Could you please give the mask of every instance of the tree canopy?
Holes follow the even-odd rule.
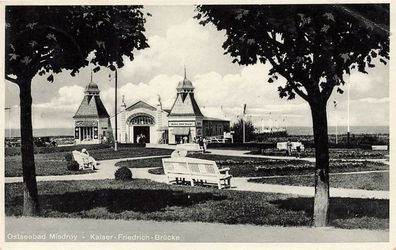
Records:
[[[234,142],[241,143],[243,142],[243,125],[245,125],[245,141],[248,142],[252,141],[256,139],[254,134],[255,128],[253,124],[250,120],[244,121],[243,121],[241,117],[237,122],[232,125],[231,130],[234,131]]]
[[[133,60],[133,51],[148,47],[147,40],[143,33],[145,20],[144,15],[140,10],[142,6],[6,6],[6,54],[5,63],[7,79],[16,82],[10,75],[18,76],[28,74],[32,77],[37,73],[41,75],[48,73],[58,73],[64,70],[71,70],[71,74],[75,75],[81,67],[87,66],[90,62],[96,66],[95,71],[99,70],[99,66],[109,67],[114,70],[116,66],[123,67],[123,54]],[[88,56],[91,52],[95,52],[93,58],[88,61]],[[52,82],[54,76],[50,74],[47,79]]]
[[[344,76],[355,68],[359,71],[365,73],[368,67],[375,67],[374,61],[377,57],[384,64],[389,58],[389,4],[356,4],[344,5],[338,4],[332,5],[313,4],[309,5],[254,5],[228,6],[202,5],[197,7],[198,13],[196,17],[203,26],[209,23],[215,24],[218,30],[226,30],[226,40],[223,45],[226,54],[234,58],[233,62],[245,65],[269,62],[272,66],[269,73],[269,82],[274,82],[280,75],[286,79],[286,84],[278,88],[281,98],[295,99],[296,93],[309,103],[311,109],[315,147],[315,177],[314,226],[325,226],[328,221],[329,195],[329,159],[327,113],[327,102],[335,87],[342,93],[342,87],[345,83]]]
[[[145,18],[140,6],[6,6],[6,42],[5,65],[6,79],[18,85],[20,92],[21,155],[24,186],[24,215],[36,215],[40,212],[34,160],[31,109],[32,102],[31,91],[31,85],[33,77],[38,74],[43,75],[47,74],[47,81],[54,82],[53,73],[58,73],[69,69],[73,77],[81,68],[90,64],[96,65],[93,71],[98,71],[101,66],[114,70],[123,66],[123,55],[132,60],[134,51],[148,47],[147,40],[144,34],[144,28]],[[89,56],[92,52],[94,56]]]
[[[295,98],[295,92],[308,102],[317,101],[327,101],[335,86],[342,93],[341,85],[345,84],[344,75],[354,68],[361,72],[366,73],[366,67],[374,67],[373,60],[378,57],[382,63],[386,63],[385,59],[389,59],[389,4],[353,4],[348,5],[256,5],[226,6],[202,5],[197,7],[198,13],[196,17],[204,25],[212,23],[220,30],[225,30],[227,38],[223,46],[227,54],[234,58],[233,62],[245,65],[270,62],[272,66],[268,82],[274,82],[281,74],[287,81],[287,85],[279,87],[280,97]]]

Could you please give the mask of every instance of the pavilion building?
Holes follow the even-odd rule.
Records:
[[[109,140],[112,136],[112,132],[111,128],[110,117],[103,103],[100,98],[100,91],[97,84],[92,81],[92,74],[91,77],[91,81],[86,87],[84,93],[84,97],[77,111],[73,117],[75,125],[75,144],[96,144],[101,143],[104,139]]]
[[[144,137],[146,143],[161,144],[175,144],[192,142],[200,137],[224,136],[225,133],[230,131],[230,120],[208,117],[204,116],[194,96],[194,87],[191,81],[187,79],[185,73],[184,79],[178,83],[177,89],[177,96],[170,110],[164,109],[159,98],[157,105],[151,105],[143,101],[139,101],[129,106],[127,106],[123,98],[120,111],[117,115],[117,135],[119,143],[137,143],[138,138]],[[114,116],[110,118],[112,125],[115,121]],[[115,133],[115,128],[112,132]]]

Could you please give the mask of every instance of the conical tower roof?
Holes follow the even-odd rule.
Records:
[[[102,101],[101,100],[99,95],[100,91],[97,84],[92,81],[92,72],[91,75],[91,80],[89,84],[85,87],[84,94],[85,94],[83,99],[77,111],[73,117],[74,118],[108,118],[110,117]]]
[[[203,116],[203,115],[195,99],[194,94],[194,87],[191,81],[187,79],[186,73],[186,69],[185,68],[184,75],[184,80],[180,81],[177,87],[177,96],[175,101],[171,109],[169,116]]]

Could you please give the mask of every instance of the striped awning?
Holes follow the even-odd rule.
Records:
[[[176,135],[189,135],[190,131],[190,128],[188,127],[176,127],[178,128],[173,128],[173,134]]]

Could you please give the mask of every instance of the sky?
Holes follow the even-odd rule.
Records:
[[[249,66],[242,66],[232,63],[232,58],[224,53],[222,45],[225,40],[225,33],[217,30],[213,25],[202,26],[193,18],[196,14],[192,5],[183,6],[145,6],[145,11],[153,15],[146,20],[146,35],[150,48],[137,52],[134,61],[125,60],[125,66],[118,71],[118,88],[119,104],[124,94],[127,107],[140,100],[155,106],[160,95],[164,108],[170,108],[176,96],[176,86],[184,75],[184,66],[186,66],[187,76],[192,82],[195,88],[195,97],[205,116],[225,118],[234,121],[242,112],[243,104],[247,104],[247,115],[257,125],[313,126],[308,104],[298,96],[293,100],[280,99],[276,88],[285,83],[281,78],[272,84],[267,82],[270,65],[260,64]],[[89,83],[91,71],[95,66],[84,67],[75,77],[70,76],[70,72],[65,72],[55,75],[54,83],[46,82],[46,76],[35,76],[32,85],[33,109],[33,128],[71,128],[75,125],[72,118],[82,100],[84,87]],[[389,124],[389,67],[377,62],[375,68],[368,70],[369,74],[353,72],[349,78],[350,87],[350,126],[385,126]],[[346,126],[348,122],[347,87],[344,94],[333,93],[328,102],[328,126]],[[101,91],[100,95],[110,115],[114,115],[114,79],[109,78],[109,70],[103,68],[93,75],[93,81],[98,84]],[[5,106],[12,108],[4,114],[11,128],[19,128],[19,90],[15,84],[6,81]],[[337,101],[337,108],[334,107],[333,101]]]

